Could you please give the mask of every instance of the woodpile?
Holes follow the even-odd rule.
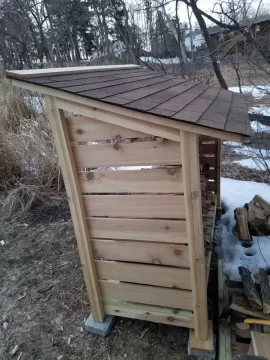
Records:
[[[270,235],[270,203],[265,200],[259,195],[255,195],[253,199],[247,204],[246,203],[244,207],[235,209],[235,216],[238,236],[239,240],[244,241],[251,241],[251,235]]]

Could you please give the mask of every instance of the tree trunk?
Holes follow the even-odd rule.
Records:
[[[200,10],[198,9],[196,0],[192,0],[190,1],[191,5],[190,5],[196,18],[198,22],[203,35],[209,52],[209,56],[211,60],[213,69],[221,87],[224,89],[228,89],[228,87],[224,78],[221,72],[215,55],[216,49],[213,47],[205,21],[202,15]]]

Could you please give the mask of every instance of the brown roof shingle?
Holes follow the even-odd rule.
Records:
[[[60,90],[88,98],[135,110],[197,125],[239,134],[248,136],[250,133],[250,124],[245,99],[242,95],[233,93],[227,90],[221,89],[198,83],[174,76],[151,71],[143,68],[137,68],[135,69],[96,71],[89,73],[69,74],[33,77],[27,77],[19,80]],[[7,76],[11,78],[17,78],[11,74]]]

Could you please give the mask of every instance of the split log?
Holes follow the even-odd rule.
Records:
[[[252,201],[249,202],[248,207],[248,221],[249,227],[252,233],[256,235],[266,235],[270,234],[270,220],[269,222],[270,214],[270,203],[268,202],[258,195],[255,195],[255,196]]]
[[[248,213],[246,209],[247,208],[236,208],[234,212],[235,213],[236,225],[237,223],[238,238],[242,241],[251,241],[252,239],[249,231],[248,222]]]
[[[247,297],[252,307],[256,308],[257,309],[262,309],[262,304],[260,296],[256,289],[256,287],[251,275],[251,272],[246,268],[242,266],[238,268],[240,276],[244,286],[244,290]]]
[[[237,293],[244,294],[244,286],[242,282],[241,281],[237,281],[227,280],[226,278],[225,282],[225,286],[227,287],[229,293]],[[255,283],[255,286],[258,293],[261,294],[261,288],[259,284]]]
[[[263,319],[270,320],[270,316],[269,314],[265,314],[261,311],[257,311],[253,308],[251,306],[247,299],[244,295],[238,293],[236,294],[232,294],[232,301],[230,305],[230,308],[235,311],[245,314],[253,318]]]
[[[261,290],[263,305],[263,312],[266,314],[270,314],[270,292],[269,281],[267,272],[263,269],[259,269],[259,276],[260,280]]]

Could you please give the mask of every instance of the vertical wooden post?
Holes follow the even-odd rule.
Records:
[[[80,255],[87,291],[91,307],[92,314],[94,319],[101,322],[104,320],[104,312],[100,294],[99,284],[97,279],[95,266],[86,219],[85,213],[83,205],[73,156],[63,110],[59,110],[57,106],[57,102],[55,97],[45,96],[47,111],[47,115],[49,119],[55,142],[64,180],[70,207],[74,227]]]
[[[206,272],[205,265],[204,240],[203,232],[202,213],[200,179],[200,173],[199,150],[198,137],[195,133],[191,133],[186,131],[180,131],[180,140],[182,163],[182,167],[184,187],[185,207],[186,216],[190,266],[191,275],[194,319],[194,324],[195,338],[205,341],[208,339],[208,326],[207,297]]]
[[[216,172],[217,192],[217,208],[220,209],[221,209],[221,191],[220,193],[221,187],[221,153],[222,141],[219,139],[217,139],[217,155],[216,153],[217,159]]]

